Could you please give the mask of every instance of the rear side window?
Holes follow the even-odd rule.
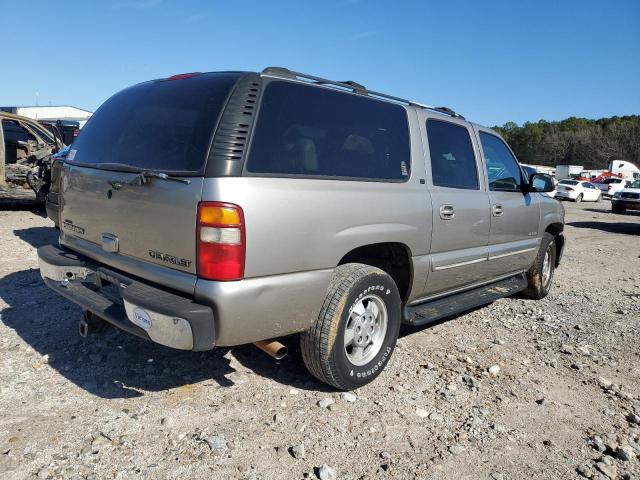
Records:
[[[17,143],[19,141],[24,141],[35,140],[35,138],[24,128],[16,122],[11,120],[2,120],[2,124],[4,135],[5,142],[13,143]]]
[[[450,122],[429,119],[426,126],[431,162],[432,177],[434,186],[478,190],[479,186],[476,162],[469,132],[467,128]]]
[[[410,173],[410,147],[407,116],[404,108],[398,105],[322,88],[318,88],[287,82],[276,82],[269,83],[264,92],[246,169],[250,173],[282,176],[297,175],[301,176],[400,181],[408,180]]]
[[[212,134],[228,94],[239,77],[238,73],[209,73],[176,80],[162,80],[143,83],[124,90],[111,97],[95,112],[74,143],[71,157],[74,164],[93,165],[116,163],[138,168],[178,173],[196,173],[203,169]]]

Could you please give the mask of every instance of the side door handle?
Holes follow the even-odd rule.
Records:
[[[495,203],[492,207],[492,215],[496,217],[502,216],[504,212],[502,205],[496,204]]]
[[[453,206],[448,204],[445,204],[440,206],[439,212],[440,214],[440,218],[444,220],[448,220],[453,219],[455,215],[455,211]]]

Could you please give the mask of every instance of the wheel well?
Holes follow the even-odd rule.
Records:
[[[347,253],[340,261],[338,265],[349,263],[360,263],[373,266],[381,269],[391,276],[399,290],[400,296],[404,304],[409,294],[413,275],[412,269],[411,254],[409,249],[405,244],[389,242],[366,245],[356,248]]]
[[[557,251],[556,258],[556,267],[558,267],[560,262],[564,246],[564,238],[561,234],[563,230],[564,226],[562,223],[552,223],[547,227],[545,231],[553,235],[555,239]]]

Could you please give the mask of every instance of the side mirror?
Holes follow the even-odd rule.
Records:
[[[528,192],[538,192],[542,193],[554,191],[555,187],[553,180],[553,178],[549,175],[541,173],[536,173],[530,177],[528,185]]]

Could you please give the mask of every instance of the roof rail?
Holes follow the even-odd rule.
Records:
[[[323,84],[335,86],[345,89],[354,93],[378,98],[385,99],[415,107],[434,111],[448,115],[452,117],[464,119],[464,117],[447,107],[437,107],[431,106],[394,96],[370,90],[364,86],[353,81],[335,81],[312,75],[294,71],[281,67],[267,67],[262,72],[262,74],[279,77],[293,79],[303,79],[315,84]]]

